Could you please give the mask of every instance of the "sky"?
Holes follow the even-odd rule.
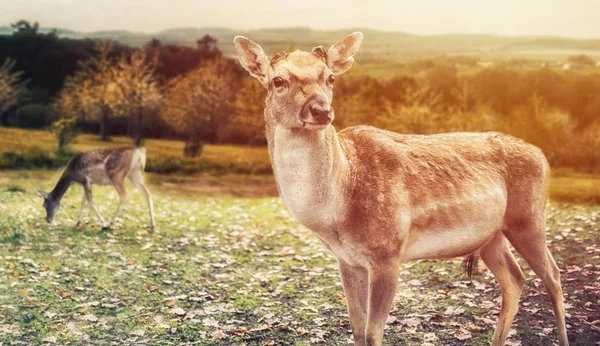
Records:
[[[39,22],[42,27],[57,27],[81,31],[116,30],[121,29],[149,33],[176,27],[224,27],[236,29],[247,29],[304,26],[316,29],[338,29],[362,27],[390,31],[399,31],[423,35],[453,33],[520,35],[546,35],[582,38],[600,38],[600,0],[317,0],[142,0],[0,0],[0,27],[21,19]]]

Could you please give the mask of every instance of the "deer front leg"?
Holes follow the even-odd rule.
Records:
[[[96,207],[93,202],[92,192],[91,187],[91,183],[87,180],[83,185],[85,194],[87,201],[92,209],[96,214],[101,223],[102,227],[102,229],[107,229],[107,227],[105,221]]]
[[[356,346],[362,346],[366,345],[365,333],[367,313],[367,303],[369,283],[368,280],[368,273],[366,268],[358,267],[353,267],[339,260],[340,275],[347,301],[349,318]]]
[[[113,225],[127,200],[127,193],[124,186],[123,187],[123,183],[122,178],[120,182],[116,181],[113,181],[113,185],[116,191],[118,192],[120,201],[118,206],[110,222],[110,223],[109,227]]]
[[[369,270],[369,285],[368,300],[367,323],[365,332],[366,334],[366,345],[371,346],[377,346],[381,345],[383,336],[384,328],[395,295],[399,273],[399,263],[393,262],[388,262],[384,263],[375,263]]]
[[[76,227],[80,227],[81,225],[81,220],[83,213],[83,211],[85,206],[86,198],[86,193],[84,192],[81,203],[81,207],[77,222]]]

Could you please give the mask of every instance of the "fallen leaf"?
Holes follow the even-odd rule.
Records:
[[[462,327],[459,327],[454,333],[454,337],[459,340],[463,341],[464,340],[471,339],[472,337],[471,333],[466,329]]]

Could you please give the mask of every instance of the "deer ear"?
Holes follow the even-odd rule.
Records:
[[[364,35],[360,32],[355,32],[345,37],[329,48],[327,60],[328,67],[337,75],[344,73],[351,67],[354,61],[354,56],[359,49]]]
[[[251,76],[259,80],[264,87],[268,89],[268,83],[269,61],[261,46],[254,42],[242,36],[236,36],[234,39],[234,43],[236,48],[239,60],[243,68],[249,72]]]
[[[38,193],[45,199],[47,199],[49,195],[48,193],[40,190],[38,190]]]

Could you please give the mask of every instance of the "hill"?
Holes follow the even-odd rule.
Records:
[[[400,32],[381,31],[365,28],[351,28],[336,30],[315,30],[304,27],[247,30],[213,27],[198,28],[194,27],[182,27],[169,29],[154,33],[134,32],[123,30],[88,32],[78,32],[65,29],[58,29],[59,36],[71,38],[111,39],[133,46],[140,46],[155,38],[165,43],[194,46],[197,40],[208,33],[218,40],[220,49],[228,56],[234,55],[235,51],[232,40],[235,35],[244,35],[261,43],[269,55],[284,49],[291,45],[305,50],[317,45],[329,45],[350,32],[361,31],[365,34],[365,40],[360,54],[360,58],[375,61],[396,61],[436,55],[474,55],[489,59],[500,59],[509,57],[528,58],[562,59],[569,55],[586,54],[600,60],[600,39],[576,39],[563,37],[537,36],[513,36],[462,34],[418,35]],[[0,35],[9,35],[13,29],[9,27],[0,27]],[[50,30],[42,28],[40,32],[46,32]]]

